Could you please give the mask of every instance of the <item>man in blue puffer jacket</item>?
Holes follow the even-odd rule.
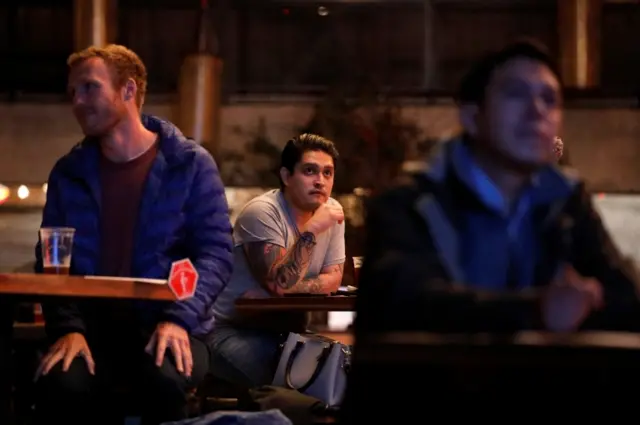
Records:
[[[145,424],[181,419],[184,415],[185,394],[201,380],[208,369],[208,336],[212,327],[211,306],[231,275],[233,263],[231,229],[224,189],[214,159],[202,147],[185,138],[175,126],[158,118],[139,114],[146,88],[146,70],[138,55],[123,46],[111,45],[102,48],[92,47],[69,57],[69,88],[73,103],[73,110],[86,138],[55,164],[50,175],[42,227],[64,226],[76,229],[70,274],[167,278],[173,261],[190,258],[200,275],[194,298],[168,304],[154,301],[60,300],[43,304],[46,326],[52,345],[42,360],[38,373],[40,390],[35,409],[40,423],[95,423],[102,418],[108,424],[113,409],[97,406],[97,402],[111,402],[108,391],[123,384],[138,390]],[[42,256],[39,244],[36,248],[36,271],[42,272]],[[102,412],[98,415],[87,416],[90,411]]]

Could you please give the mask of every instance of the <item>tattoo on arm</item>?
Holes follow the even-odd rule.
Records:
[[[267,243],[256,243],[246,244],[244,249],[247,260],[256,278],[270,291],[277,294],[283,294],[295,286],[307,272],[315,243],[315,237],[310,233],[304,233],[289,250]]]
[[[301,280],[287,292],[294,293],[299,293],[322,294],[336,292],[338,289],[342,280],[344,264],[338,264],[323,268],[319,276]]]
[[[294,293],[321,294],[325,292],[323,282],[319,275],[317,276],[306,279],[301,280],[293,287],[287,292]]]

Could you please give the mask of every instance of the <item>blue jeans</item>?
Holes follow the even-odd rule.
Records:
[[[215,376],[241,387],[252,387],[271,384],[277,367],[280,351],[280,346],[285,340],[287,335],[265,331],[240,329],[227,325],[217,325],[211,336],[211,357],[210,372]]]

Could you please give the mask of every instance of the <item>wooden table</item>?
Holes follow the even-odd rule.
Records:
[[[451,334],[420,332],[399,332],[377,333],[369,337],[363,336],[364,341],[382,345],[413,346],[441,346],[445,345],[452,346],[460,345],[475,346],[517,345],[528,346],[554,346],[582,348],[587,347],[603,347],[607,348],[640,350],[640,334],[625,332],[589,331],[570,333],[560,333],[537,331],[522,331],[509,335],[491,334],[487,333],[469,334]]]
[[[285,296],[283,297],[255,298],[241,298],[236,301],[236,309],[240,312],[275,311],[318,311],[322,312],[341,311],[355,311],[356,296]]]
[[[621,332],[582,332],[563,334],[549,332],[523,331],[511,335],[473,334],[469,335],[424,333],[419,332],[381,333],[369,336],[362,334],[359,340],[361,361],[382,364],[391,364],[396,363],[421,365],[426,363],[437,364],[481,365],[490,366],[524,365],[529,362],[559,364],[569,359],[572,366],[600,364],[607,359],[612,359],[614,363],[623,359],[633,359],[632,364],[640,360],[640,334]]]
[[[166,284],[155,284],[130,280],[118,280],[94,278],[88,279],[82,276],[51,275],[37,274],[0,274],[0,294],[7,294],[32,297],[55,297],[59,296],[68,297],[106,298],[123,299],[137,299],[167,301],[175,301],[175,297]]]
[[[359,335],[352,361],[347,408],[343,411],[346,423],[371,423],[379,417],[394,417],[394,423],[410,423],[413,418],[425,415],[425,407],[432,417],[446,417],[448,421],[468,420],[471,415],[476,420],[513,421],[515,410],[525,417],[569,417],[577,412],[576,405],[567,400],[583,400],[583,406],[589,406],[580,413],[593,414],[604,410],[600,400],[621,400],[640,379],[640,334],[609,332],[589,332],[569,334],[555,334],[544,332],[522,332],[511,335],[450,335],[423,333],[380,333],[376,335]],[[452,408],[452,399],[459,406],[469,408]]]

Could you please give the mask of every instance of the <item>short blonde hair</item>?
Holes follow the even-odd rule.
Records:
[[[67,61],[67,65],[71,68],[83,61],[93,58],[101,58],[112,69],[114,85],[119,88],[123,86],[129,78],[134,80],[137,86],[136,103],[139,108],[142,106],[147,88],[147,73],[145,65],[136,53],[124,46],[115,44],[110,44],[104,47],[91,46],[79,52],[74,53],[70,55]]]

